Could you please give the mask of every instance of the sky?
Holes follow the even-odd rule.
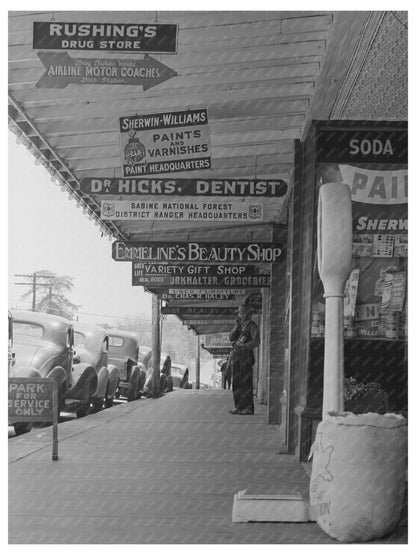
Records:
[[[13,133],[9,132],[8,143],[9,166],[8,175],[8,307],[31,308],[31,297],[25,301],[20,300],[27,287],[15,284],[29,279],[15,278],[15,274],[32,274],[36,271],[47,270],[59,275],[67,275],[73,277],[74,289],[68,296],[72,303],[79,305],[79,319],[90,323],[116,322],[127,317],[151,320],[151,294],[144,292],[143,288],[131,286],[131,262],[113,262],[111,255],[111,240],[101,236],[100,229],[93,224],[59,186],[54,184],[45,168],[35,165],[35,159],[22,144],[17,144]]]

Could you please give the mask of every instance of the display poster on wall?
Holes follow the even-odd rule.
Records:
[[[211,153],[210,134],[208,122],[208,113],[206,109],[197,109],[193,110],[132,115],[119,117],[119,132],[123,177],[129,177],[167,173],[198,171],[211,168]]]
[[[408,241],[408,170],[385,171],[364,169],[348,165],[333,165],[324,165],[319,167],[318,175],[326,181],[330,175],[331,181],[343,182],[349,186],[351,190],[353,221],[353,256],[388,258],[395,257],[407,257]]]
[[[128,23],[115,23],[103,22],[99,23],[81,22],[34,21],[33,26],[33,49],[46,50],[78,50],[144,53],[173,54],[177,53],[177,24],[141,23],[132,22]]]

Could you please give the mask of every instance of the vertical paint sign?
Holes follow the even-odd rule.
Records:
[[[119,129],[123,178],[164,173],[186,172],[211,169],[211,148],[208,121],[208,114],[206,109],[193,110],[126,116],[119,118]]]

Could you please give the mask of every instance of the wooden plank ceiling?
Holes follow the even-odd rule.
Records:
[[[327,52],[327,46],[335,16],[328,12],[146,12],[79,12],[9,12],[9,126],[45,167],[54,180],[101,229],[110,238],[132,241],[148,238],[178,240],[266,240],[272,238],[272,224],[204,228],[191,223],[184,228],[172,229],[168,225],[150,229],[130,221],[103,222],[100,217],[100,198],[80,192],[79,181],[86,177],[122,177],[118,120],[119,116],[188,109],[206,108],[208,112],[212,152],[212,169],[174,175],[181,178],[252,179],[289,179],[293,164],[294,140],[300,138],[307,119],[317,80]],[[33,25],[35,21],[111,23],[178,23],[178,54],[151,56],[177,72],[176,76],[147,90],[133,85],[92,85],[70,84],[63,88],[38,88],[37,84],[46,70],[33,46]],[[143,59],[143,54],[78,51],[69,51],[71,58]],[[286,212],[283,208],[275,219],[275,223],[281,222]]]

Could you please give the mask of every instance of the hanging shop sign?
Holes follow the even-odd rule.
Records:
[[[221,287],[270,287],[270,275],[256,273],[256,266],[216,265],[168,264],[160,264],[137,262],[133,262],[132,267],[132,286],[157,286],[161,287],[165,286],[184,287],[212,287],[216,288]]]
[[[154,241],[125,243],[121,241],[115,241],[112,246],[112,258],[117,261],[158,262],[219,263],[223,262],[229,264],[276,262],[283,254],[283,247],[275,243],[231,243],[209,242],[205,243],[197,242],[160,242]]]
[[[184,201],[179,197],[163,201],[158,199],[151,201],[147,199],[143,201],[101,201],[101,219],[106,220],[124,220],[142,222],[169,221],[180,222],[216,223],[220,222],[237,223],[273,221],[276,217],[276,213],[267,202],[251,202],[244,199],[229,199],[225,202],[218,202],[216,198],[209,197],[201,201],[196,199],[190,202]]]
[[[184,325],[190,326],[205,325],[229,325],[231,330],[232,327],[235,323],[235,319],[196,319],[192,320],[189,319],[182,321],[183,326]]]
[[[222,333],[220,334],[206,334],[201,340],[201,344],[203,344],[205,349],[210,348],[231,348],[231,343],[229,339],[229,333]]]
[[[34,23],[33,32],[33,48],[41,50],[77,50],[154,53],[163,54],[177,54],[177,24],[141,23],[90,23],[43,21]]]
[[[127,197],[132,195],[136,198],[149,197],[182,197],[186,196],[193,197],[228,197],[232,198],[239,197],[254,197],[258,199],[265,197],[269,203],[274,199],[285,197],[288,192],[288,185],[286,181],[281,179],[270,180],[262,179],[245,179],[241,178],[231,179],[211,179],[155,178],[123,178],[109,177],[105,178],[85,177],[80,180],[80,189],[83,193],[104,196],[110,195]]]
[[[123,177],[130,177],[156,174],[195,171],[211,168],[211,150],[208,120],[208,114],[206,108],[193,110],[126,116],[119,118],[119,127]]]
[[[204,301],[228,301],[236,299],[236,294],[230,290],[201,289],[197,290],[181,289],[166,289],[159,294],[160,298],[167,301],[171,300]]]
[[[237,307],[221,307],[199,306],[189,306],[181,307],[175,306],[173,307],[167,306],[161,308],[161,313],[165,315],[178,315],[185,318],[190,317],[209,315],[217,317],[223,316],[226,318],[230,316],[235,316],[237,311]]]
[[[369,164],[384,163],[396,163],[407,164],[408,156],[408,143],[407,130],[387,130],[369,129],[365,130],[335,129],[327,130],[321,129],[317,131],[317,139],[316,154],[318,163],[338,163],[355,164],[364,163]]]
[[[143,86],[143,90],[149,89],[177,75],[176,72],[150,56],[146,56],[141,60],[98,58],[72,58],[65,52],[52,53],[48,52],[39,52],[38,55],[45,68],[45,72],[36,85],[39,88],[65,88],[68,84],[129,85]]]
[[[213,358],[220,358],[224,356],[228,356],[229,355],[231,351],[231,347],[215,348],[209,348],[204,346],[206,345],[201,344],[201,347],[209,352]]]

